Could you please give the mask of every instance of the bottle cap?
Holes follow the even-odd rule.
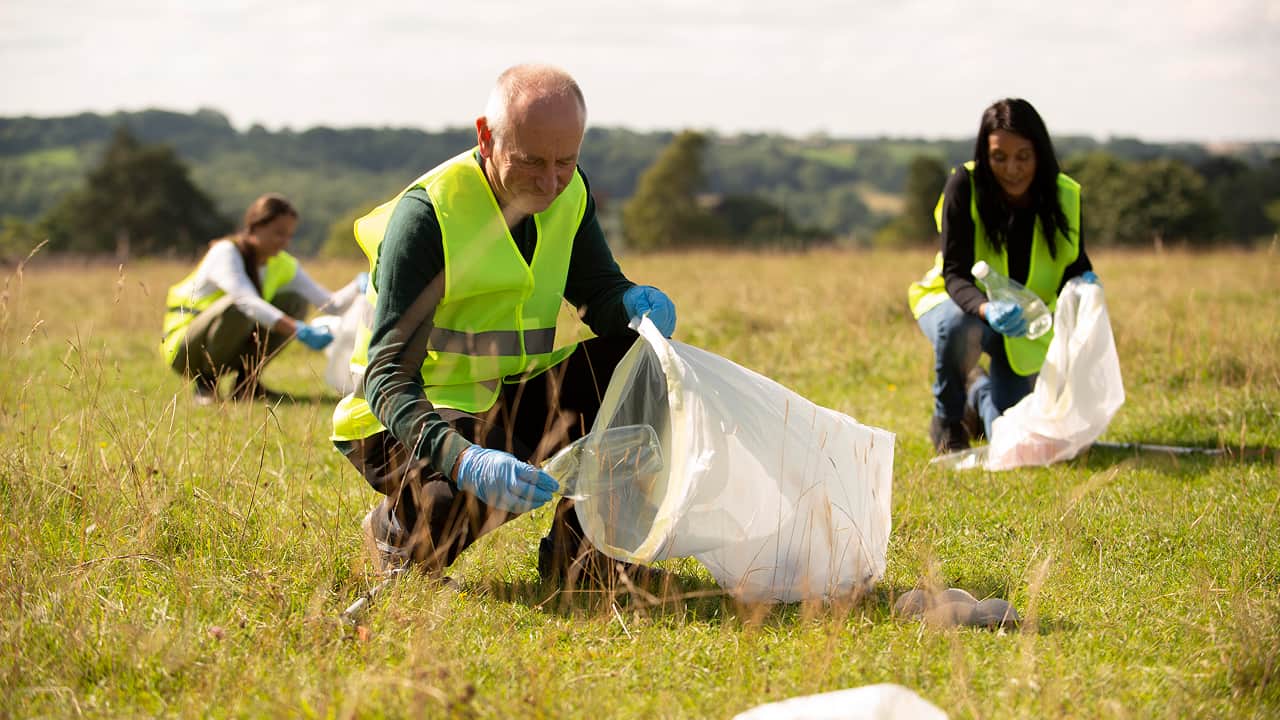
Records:
[[[986,261],[978,261],[972,268],[972,274],[979,279],[985,279],[990,271],[990,267]]]

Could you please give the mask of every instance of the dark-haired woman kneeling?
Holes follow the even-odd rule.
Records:
[[[195,381],[195,399],[198,404],[210,404],[218,399],[216,387],[219,376],[234,372],[237,376],[232,396],[239,400],[272,396],[257,380],[263,366],[294,336],[314,351],[322,349],[333,339],[330,329],[303,322],[310,305],[336,314],[344,310],[364,289],[368,277],[364,273],[333,294],[310,278],[291,254],[285,252],[297,226],[298,213],[288,200],[277,194],[265,194],[254,201],[246,211],[242,229],[234,235],[213,241],[197,268],[168,291],[161,349],[167,363],[176,371]]]
[[[972,436],[989,432],[995,419],[1032,390],[1053,332],[1034,340],[1026,339],[1027,323],[1018,305],[990,300],[974,283],[972,266],[983,259],[996,271],[1027,286],[1052,309],[1064,284],[1075,276],[1097,283],[1081,234],[1081,186],[1061,171],[1045,124],[1031,104],[1018,98],[996,102],[983,113],[972,160],[955,169],[946,185],[935,214],[941,236],[941,250],[932,269],[908,290],[912,312],[935,351],[934,411],[929,436],[939,453],[968,448]],[[990,356],[990,374],[982,373],[977,364],[982,351]]]

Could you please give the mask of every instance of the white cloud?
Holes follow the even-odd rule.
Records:
[[[162,106],[188,110],[205,104],[225,110],[239,125],[386,124],[432,127],[467,125],[479,110],[492,78],[504,67],[523,60],[553,61],[575,73],[588,95],[593,123],[648,128],[694,127],[803,133],[821,129],[837,135],[968,135],[985,105],[999,97],[1021,94],[1036,103],[1055,132],[1116,133],[1157,139],[1277,137],[1280,112],[1280,6],[1275,0],[1143,0],[1127,4],[1088,0],[1046,9],[1013,0],[945,4],[806,0],[737,6],[706,0],[659,0],[655,2],[480,0],[468,3],[340,2],[332,0],[291,5],[253,0],[172,4],[156,0],[113,5],[50,0],[6,0],[0,7],[0,113],[50,113]]]

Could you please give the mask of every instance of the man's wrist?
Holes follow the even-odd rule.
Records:
[[[437,467],[456,488],[458,484],[463,454],[474,445],[464,438],[456,429],[450,428],[441,446],[438,459],[440,461]]]

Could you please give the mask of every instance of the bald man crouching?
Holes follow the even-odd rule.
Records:
[[[356,222],[356,238],[371,263],[369,294],[376,310],[366,344],[358,340],[352,366],[365,368],[363,380],[335,409],[333,441],[384,500],[364,518],[365,537],[382,572],[415,566],[437,577],[478,537],[516,516],[547,503],[558,488],[555,480],[533,465],[589,430],[613,370],[636,336],[627,323],[646,313],[668,337],[676,325],[674,304],[657,288],[635,285],[622,274],[604,238],[587,181],[577,162],[587,120],[585,100],[576,82],[561,69],[521,64],[502,73],[476,126],[478,144],[424,174],[399,195]],[[544,581],[611,583],[617,566],[586,542],[569,499],[559,500],[550,531],[540,543],[537,568]],[[646,573],[628,567],[632,580]]]

